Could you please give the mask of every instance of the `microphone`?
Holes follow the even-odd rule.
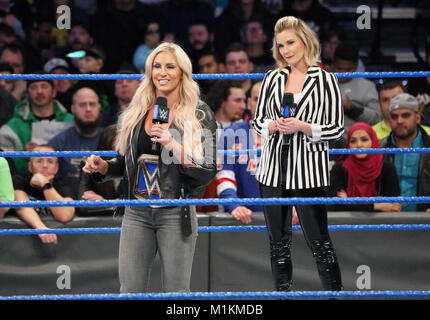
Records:
[[[294,97],[292,93],[284,93],[281,105],[281,117],[287,118],[289,117],[293,117],[295,113],[296,105],[294,102]],[[283,140],[282,145],[285,146],[289,146],[290,142],[291,134],[284,134],[283,136]]]
[[[169,110],[167,106],[167,98],[163,97],[158,97],[156,100],[154,107],[153,117],[152,122],[154,124],[159,124],[168,123],[169,119]],[[152,144],[152,152],[157,152],[158,150],[158,143],[154,142]]]

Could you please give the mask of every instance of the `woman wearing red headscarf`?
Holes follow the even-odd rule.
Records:
[[[383,162],[383,158],[382,154],[351,154],[341,157],[333,167],[330,174],[330,179],[331,193],[340,197],[364,197],[387,196],[400,196],[400,189],[396,170],[393,164],[387,162]],[[376,148],[381,148],[375,132],[369,124],[362,122],[357,122],[352,126],[348,132],[346,147],[352,149],[359,148],[363,149]],[[401,204],[397,203],[377,203],[373,204],[348,205],[348,207],[337,205],[330,209],[336,210],[355,211],[380,211],[393,212],[401,210]]]

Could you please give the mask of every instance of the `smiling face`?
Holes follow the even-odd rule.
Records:
[[[368,149],[372,148],[372,142],[371,138],[368,133],[364,130],[359,129],[359,130],[354,131],[351,135],[351,136],[349,144],[350,149]],[[359,159],[367,158],[367,154],[355,154],[353,155]]]
[[[182,71],[180,68],[176,58],[174,54],[170,52],[166,51],[165,52],[161,52],[156,55],[153,61],[152,68],[152,80],[155,87],[157,96],[162,96],[166,97],[171,94],[179,94],[180,86],[182,79]]]
[[[275,37],[276,44],[279,52],[288,65],[293,66],[297,66],[306,65],[305,56],[305,46],[302,40],[298,36],[295,31],[290,29],[286,29],[276,34]]]

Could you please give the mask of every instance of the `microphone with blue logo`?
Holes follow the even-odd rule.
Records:
[[[156,100],[154,107],[153,118],[152,123],[155,124],[159,124],[168,123],[169,119],[169,110],[167,104],[167,98],[163,97],[158,97]],[[158,150],[158,143],[154,142],[152,144],[152,152],[157,152]]]
[[[294,97],[292,93],[284,93],[281,105],[281,115],[279,116],[286,118],[290,117],[294,117],[295,113],[296,105],[294,102]],[[289,146],[291,137],[291,134],[284,134],[283,136],[283,140],[282,145],[285,146]]]

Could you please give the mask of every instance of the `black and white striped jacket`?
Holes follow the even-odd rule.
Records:
[[[287,162],[286,189],[304,189],[325,186],[329,185],[328,154],[328,141],[340,138],[344,131],[344,116],[341,101],[341,94],[336,77],[317,66],[308,67],[308,70],[303,87],[301,99],[297,105],[295,117],[310,124],[312,129],[312,138],[299,131],[292,135],[287,159],[282,159]],[[281,162],[282,135],[277,132],[269,136],[268,129],[269,123],[279,117],[282,98],[290,69],[286,68],[281,70],[277,69],[268,71],[265,76],[260,90],[256,113],[254,118],[253,125],[258,134],[265,138],[261,156],[256,174],[257,180],[264,185],[276,187],[281,185]]]

